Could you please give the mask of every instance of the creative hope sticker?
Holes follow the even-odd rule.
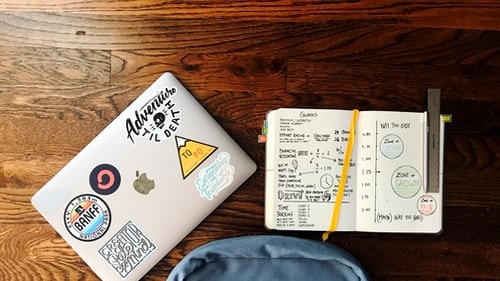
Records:
[[[93,241],[98,239],[104,235],[109,228],[111,220],[111,216],[109,208],[105,202],[97,196],[90,194],[84,194],[76,197],[68,203],[65,209],[64,216],[64,222],[67,229],[70,234],[77,239],[83,241]]]
[[[136,138],[143,138],[151,142],[161,142],[170,138],[171,138],[181,125],[181,111],[172,98],[177,92],[175,87],[169,88],[167,87],[157,91],[158,93],[151,99],[142,106],[139,110],[135,110],[134,116],[126,119],[125,127],[127,132],[127,138],[133,143],[135,143]]]
[[[108,241],[99,250],[100,255],[105,259],[107,263],[111,265],[119,275],[123,278],[127,276],[158,247],[144,234],[144,232],[137,227],[139,226],[130,221],[124,226]]]
[[[221,152],[218,156],[214,163],[207,167],[201,170],[198,177],[195,182],[197,189],[200,193],[200,196],[209,200],[211,200],[220,193],[219,192],[228,186],[233,182],[233,178],[235,170],[233,166],[230,163],[230,154],[226,152]]]

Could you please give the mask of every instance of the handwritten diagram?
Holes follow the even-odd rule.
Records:
[[[344,163],[350,127],[352,112],[347,110],[325,110],[279,109],[268,115],[269,132],[266,147],[268,159],[266,163],[266,195],[270,192],[271,203],[266,198],[266,208],[274,208],[274,224],[280,229],[307,229],[324,230],[328,228],[340,183],[342,167],[346,165],[348,170],[338,227],[343,230],[393,231],[397,232],[409,229],[416,229],[433,231],[441,227],[440,217],[441,194],[426,194],[425,187],[426,180],[425,161],[426,137],[425,133],[426,123],[425,113],[368,111],[360,113],[351,158],[348,163]]]

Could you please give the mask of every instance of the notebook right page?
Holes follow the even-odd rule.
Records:
[[[441,228],[441,212],[437,205],[442,202],[440,193],[432,194],[426,192],[427,180],[427,132],[426,113],[378,111],[363,111],[360,116],[358,123],[357,138],[358,159],[357,180],[357,227],[359,231],[382,232],[439,232]]]

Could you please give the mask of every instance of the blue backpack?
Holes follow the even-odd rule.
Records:
[[[224,239],[208,243],[190,252],[172,271],[167,280],[168,281],[286,281],[294,280],[303,281],[309,280],[320,281],[328,280],[343,281],[357,280],[362,281],[370,281],[369,277],[356,259],[344,250],[336,246],[323,242],[284,236],[275,236],[265,235],[263,236],[248,236]]]

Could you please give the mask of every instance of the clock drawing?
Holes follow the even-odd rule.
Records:
[[[320,181],[320,186],[325,189],[327,189],[333,186],[334,182],[334,179],[332,175],[328,174],[325,174],[321,176]]]

